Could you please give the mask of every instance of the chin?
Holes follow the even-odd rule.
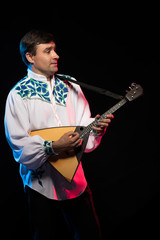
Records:
[[[52,70],[53,74],[57,72],[58,71],[58,67],[56,67],[53,71]]]

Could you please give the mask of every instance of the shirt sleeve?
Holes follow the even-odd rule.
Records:
[[[16,94],[13,89],[9,94],[6,103],[5,116],[4,121],[6,138],[13,152],[14,159],[18,162],[25,165],[28,169],[36,169],[40,167],[48,158],[52,151],[50,142],[47,142],[43,140],[40,136],[35,136],[31,137],[30,134],[30,126],[28,113],[27,106],[27,99],[23,99],[17,94]]]
[[[87,126],[95,120],[95,118],[92,118],[91,115],[90,108],[88,102],[85,97],[80,87],[78,86],[76,86],[76,87],[78,91],[77,105],[76,108],[78,111],[76,111],[76,121],[77,125],[82,126]],[[89,136],[85,151],[86,152],[90,152],[96,149],[99,145],[101,141],[102,137],[102,135],[99,135],[95,132],[97,131],[91,131]]]

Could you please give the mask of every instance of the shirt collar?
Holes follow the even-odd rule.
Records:
[[[28,68],[27,70],[28,72],[28,77],[33,78],[35,80],[47,82],[47,79],[44,75],[38,74],[34,72]],[[54,79],[55,79],[54,74],[51,80],[52,83]]]

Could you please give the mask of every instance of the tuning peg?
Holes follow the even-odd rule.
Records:
[[[131,87],[135,87],[137,84],[133,82],[131,85]]]

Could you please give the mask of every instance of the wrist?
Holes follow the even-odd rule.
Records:
[[[58,147],[56,141],[52,141],[52,148],[54,152],[55,155],[58,155],[60,151],[59,152]]]

